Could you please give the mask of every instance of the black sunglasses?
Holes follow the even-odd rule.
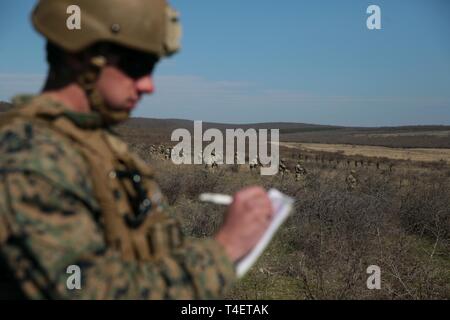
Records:
[[[144,76],[151,75],[153,72],[156,65],[159,60],[158,56],[151,55],[135,52],[128,52],[126,53],[121,53],[119,57],[118,61],[115,65],[123,72],[130,77],[134,79],[138,79]]]

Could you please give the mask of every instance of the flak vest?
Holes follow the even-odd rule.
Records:
[[[141,159],[130,152],[127,145],[112,133],[104,128],[80,128],[70,119],[75,113],[41,97],[37,97],[22,106],[17,106],[7,113],[0,117],[0,127],[10,123],[15,119],[19,118],[27,121],[37,126],[41,126],[52,130],[56,135],[60,135],[68,139],[84,158],[88,165],[95,197],[100,207],[99,225],[103,229],[107,246],[119,252],[125,261],[150,261],[156,259],[181,246],[183,238],[179,222],[164,211],[165,201],[154,178],[152,169]],[[4,222],[0,221],[0,244],[8,239],[8,229]]]

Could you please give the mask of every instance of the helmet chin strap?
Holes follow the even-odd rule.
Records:
[[[102,69],[106,66],[107,62],[106,58],[100,55],[92,58],[88,69],[80,74],[77,79],[77,83],[84,91],[92,111],[96,112],[100,115],[104,125],[109,126],[123,122],[129,118],[129,111],[115,110],[108,107],[96,86],[97,81],[101,73]]]

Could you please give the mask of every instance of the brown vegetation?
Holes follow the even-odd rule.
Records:
[[[450,298],[450,167],[444,163],[434,162],[425,167],[407,160],[381,163],[381,168],[377,169],[374,160],[369,167],[370,158],[358,158],[358,166],[354,168],[354,158],[349,158],[357,180],[356,188],[350,191],[346,183],[346,177],[351,169],[347,167],[347,158],[344,154],[320,153],[299,153],[295,150],[282,149],[291,173],[299,158],[303,158],[303,165],[309,173],[297,182],[294,174],[263,177],[242,167],[237,175],[232,166],[223,165],[214,170],[208,170],[200,165],[175,166],[169,161],[154,160],[145,150],[145,145],[136,150],[154,165],[160,185],[172,205],[171,209],[181,220],[187,234],[199,237],[212,235],[219,225],[225,208],[196,201],[201,192],[218,192],[231,194],[245,185],[261,184],[267,188],[274,187],[296,198],[295,212],[282,228],[265,253],[248,275],[233,288],[227,298],[258,299],[431,299]],[[371,264],[381,267],[381,290],[368,290],[366,284],[368,276],[366,270]]]
[[[368,153],[354,154],[323,149],[309,150],[281,147],[281,153],[291,174],[264,177],[247,169],[234,166],[221,166],[211,171],[200,165],[176,166],[169,161],[154,156],[150,151],[150,144],[169,143],[171,129],[183,127],[192,129],[191,121],[134,119],[117,129],[139,154],[154,167],[159,182],[171,205],[171,211],[179,217],[187,234],[198,237],[211,236],[220,225],[225,208],[198,202],[198,195],[205,191],[231,194],[244,186],[259,184],[267,188],[274,187],[295,198],[295,210],[258,262],[244,279],[236,284],[227,298],[260,299],[423,299],[450,298],[450,168],[446,161],[412,161],[405,157],[400,160],[388,159],[383,151],[376,157]],[[261,124],[262,127],[282,128],[282,141],[346,144],[376,145],[398,147],[450,148],[450,140],[446,133],[449,127],[430,127],[367,129],[354,129],[294,124]],[[366,285],[367,269],[371,264],[381,267],[381,290],[369,290]],[[300,159],[307,173],[296,180],[293,169]],[[349,188],[346,181],[351,169],[355,171],[356,187]],[[404,132],[417,132],[410,136]],[[0,106],[1,111],[9,106]],[[439,131],[436,135],[428,134]]]

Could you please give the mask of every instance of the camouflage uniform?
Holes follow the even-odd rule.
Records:
[[[296,177],[296,181],[298,181],[300,180],[302,176],[306,175],[307,173],[306,169],[303,167],[301,162],[298,162],[295,168]]]
[[[171,154],[172,148],[166,148],[165,151],[164,156],[165,160],[170,160],[171,158]]]
[[[287,167],[285,161],[286,163],[285,159],[280,159],[279,167],[279,171],[283,177],[284,173],[285,174],[289,173],[289,171]]]
[[[94,178],[107,158],[102,158],[102,154],[93,152],[93,161],[97,160],[101,163],[95,170],[91,167],[73,135],[65,134],[44,123],[53,117],[44,111],[39,117],[35,115],[29,118],[18,116],[10,119],[0,127],[0,266],[3,283],[0,283],[0,297],[109,299],[162,299],[215,298],[223,296],[226,289],[235,279],[234,266],[225,253],[223,247],[213,239],[183,239],[178,221],[167,213],[167,204],[152,176],[151,169],[145,167],[137,156],[131,155],[137,163],[135,168],[127,168],[122,164],[118,164],[124,171],[110,171],[110,178],[115,181],[116,188],[109,190],[117,203],[110,203],[110,210],[105,210],[105,205],[96,193]],[[100,137],[106,141],[115,141],[124,156],[131,154],[124,144],[110,131],[102,126],[97,113],[81,114],[72,112],[62,105],[41,96],[28,100],[20,110],[27,110],[37,106],[37,110],[48,108],[59,110],[52,120],[55,124],[63,118],[65,122],[64,128],[73,126],[73,133],[90,134],[94,140]],[[82,290],[67,290],[66,283],[68,276],[66,270],[69,265],[76,265],[81,268]],[[119,211],[133,208],[140,213],[147,200],[149,206],[139,223],[124,223],[135,217],[136,212],[125,212]],[[122,228],[115,238],[108,234],[108,219],[116,219]],[[139,188],[137,182],[143,182],[145,194],[142,202],[137,201]],[[119,173],[133,172],[129,180],[125,173],[119,182]],[[130,236],[130,241],[121,241],[124,235]],[[105,142],[105,153],[112,152]],[[112,218],[110,213],[116,210],[118,214]],[[125,244],[132,244],[132,248],[124,249]],[[141,248],[149,248],[149,252],[142,252]],[[108,194],[106,185],[103,193]]]

